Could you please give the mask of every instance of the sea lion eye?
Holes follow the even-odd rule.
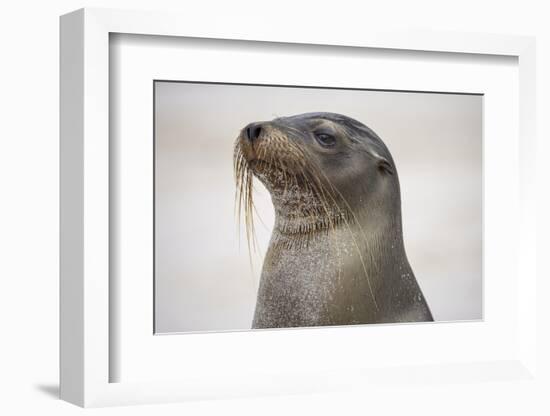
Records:
[[[324,147],[331,147],[335,145],[336,143],[336,138],[333,136],[329,134],[323,133],[317,133],[319,134],[315,134],[315,137],[318,142]]]

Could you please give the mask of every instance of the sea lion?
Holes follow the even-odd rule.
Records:
[[[249,238],[253,240],[253,222],[252,180],[254,176],[263,183],[271,195],[275,213],[275,222],[262,270],[252,328],[274,328],[381,323],[433,321],[432,315],[406,256],[402,234],[400,187],[396,167],[388,148],[373,130],[356,120],[340,114],[316,112],[276,118],[271,121],[251,123],[242,129],[236,141],[234,159],[237,188],[238,212],[244,211]]]

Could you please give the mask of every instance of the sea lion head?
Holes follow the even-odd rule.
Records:
[[[395,166],[389,150],[377,134],[367,126],[352,118],[337,113],[316,112],[276,118],[270,121],[253,122],[243,127],[236,141],[234,159],[239,198],[246,212],[252,213],[251,176],[257,177],[265,186],[271,194],[276,214],[276,225],[281,232],[294,233],[311,232],[336,226],[343,221],[369,221],[373,223],[388,221],[400,221],[399,183]]]

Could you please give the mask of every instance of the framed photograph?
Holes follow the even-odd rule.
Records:
[[[154,273],[155,333],[164,334],[190,332],[383,323],[482,320],[482,99],[481,94],[383,91],[357,89],[208,83],[154,80],[154,146],[155,158],[154,185]],[[239,218],[244,225],[241,233],[234,231]],[[358,120],[366,120],[384,139]]]
[[[442,381],[525,380],[535,375],[535,226],[532,183],[534,156],[534,39],[524,37],[473,34],[381,33],[366,31],[360,38],[287,30],[266,26],[265,31],[235,34],[229,24],[206,28],[187,16],[85,8],[61,17],[61,398],[84,407],[339,390]]]

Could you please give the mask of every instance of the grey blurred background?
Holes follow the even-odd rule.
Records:
[[[404,237],[409,260],[436,321],[482,319],[482,97],[477,95],[435,94],[431,93],[339,90],[302,88],[189,83],[156,81],[155,86],[155,147],[156,153],[155,194],[155,327],[158,333],[249,329],[251,324],[263,255],[267,247],[273,221],[273,214],[269,195],[259,182],[255,183],[255,200],[261,220],[256,220],[259,249],[252,255],[251,264],[243,230],[239,230],[234,212],[234,183],[232,165],[233,143],[240,129],[249,122],[312,111],[327,111],[341,113],[357,119],[372,128],[386,143],[394,158],[401,183]]]

